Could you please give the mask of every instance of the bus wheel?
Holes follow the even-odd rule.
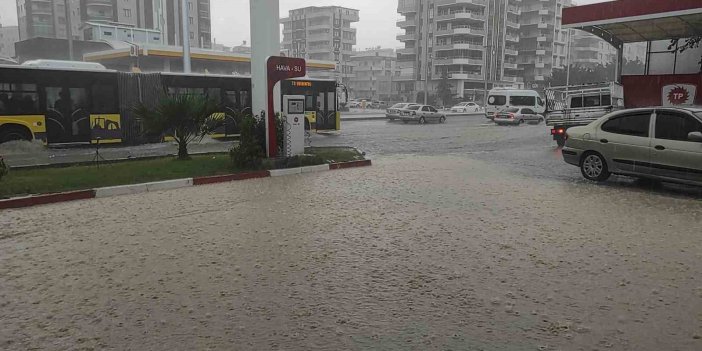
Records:
[[[9,141],[21,140],[32,141],[32,135],[30,131],[26,127],[15,125],[12,125],[0,128],[0,143],[10,142]]]

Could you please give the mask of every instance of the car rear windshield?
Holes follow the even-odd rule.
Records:
[[[411,110],[418,110],[420,107],[420,105],[411,105],[413,106],[409,106],[408,109]]]
[[[502,111],[504,112],[511,113],[515,113],[519,111],[519,108],[509,108]]]
[[[395,104],[390,108],[402,108],[406,105],[402,103],[397,103],[399,104]]]
[[[506,105],[506,100],[507,102],[506,96],[502,95],[490,95],[488,99],[488,104],[497,106]]]

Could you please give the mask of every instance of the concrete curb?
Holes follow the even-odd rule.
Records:
[[[0,210],[22,208],[56,203],[99,198],[103,198],[175,189],[236,181],[301,174],[359,167],[372,166],[371,160],[355,161],[277,170],[250,172],[226,175],[189,178],[147,183],[108,187],[86,190],[52,194],[37,195],[0,200]]]

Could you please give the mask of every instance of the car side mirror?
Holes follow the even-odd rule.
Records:
[[[691,141],[697,142],[701,142],[702,144],[702,132],[690,132],[688,135],[688,139]]]

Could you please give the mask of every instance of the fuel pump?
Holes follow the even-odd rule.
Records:
[[[296,155],[304,154],[305,140],[305,96],[299,95],[283,95],[283,114],[285,118],[285,156],[290,157]]]

